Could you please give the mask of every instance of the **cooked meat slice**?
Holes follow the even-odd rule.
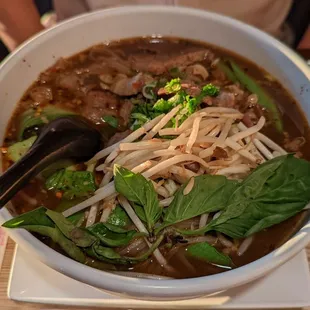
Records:
[[[130,101],[126,100],[122,100],[115,95],[111,93],[106,91],[102,91],[92,90],[85,96],[83,100],[85,103],[85,107],[82,112],[84,116],[94,123],[100,123],[103,116],[108,115],[114,116],[116,117],[121,116],[124,126],[128,123],[130,114],[131,113],[132,105]]]
[[[168,71],[169,69],[182,66],[182,67],[191,65],[191,64],[202,61],[208,59],[213,59],[214,57],[212,52],[206,49],[202,49],[198,50],[190,50],[184,53],[169,57],[168,59],[165,55],[151,54],[142,54],[130,55],[129,58],[131,65],[132,69],[143,72],[148,72],[153,74],[158,75],[162,74]]]
[[[81,82],[79,76],[78,77],[75,73],[71,72],[72,73],[64,73],[59,75],[56,81],[56,85],[61,88],[69,90],[73,92],[78,91],[81,85]]]
[[[298,137],[291,139],[287,134],[284,140],[284,148],[289,152],[299,152],[301,148],[305,143],[306,141],[304,137]]]
[[[46,103],[47,103],[53,100],[53,98],[52,89],[48,87],[42,86],[38,86],[33,88],[32,88],[29,94],[29,95],[34,102],[39,104]]]
[[[227,152],[222,148],[217,146],[216,147],[213,152],[212,157],[218,159],[224,159],[228,157],[228,156]]]

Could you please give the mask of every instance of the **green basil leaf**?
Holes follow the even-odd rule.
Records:
[[[295,158],[293,155],[284,155],[268,161],[257,168],[247,177],[230,197],[226,210],[216,219],[210,222],[207,226],[207,230],[216,230],[234,238],[243,238],[279,223],[293,216],[302,210],[310,200],[310,163],[304,160]]]
[[[105,223],[97,223],[87,228],[90,232],[98,238],[102,243],[111,247],[115,247],[124,246],[130,243],[130,241],[137,237],[144,235],[146,235],[136,232],[135,230],[127,231],[117,226]]]
[[[157,194],[152,183],[144,178],[141,174],[136,174],[127,169],[122,167],[118,165],[114,165],[114,179],[116,191],[126,197],[130,201],[138,204],[142,206],[144,210],[148,229],[150,231],[152,230],[156,222],[159,218],[161,214],[162,210],[159,205]]]
[[[37,226],[41,226],[54,227],[55,226],[53,222],[51,220],[46,214],[47,209],[44,207],[40,207],[36,209],[25,213],[5,222],[2,226],[8,228],[24,228],[24,226],[30,226],[34,225]]]
[[[7,154],[10,159],[14,162],[16,162],[22,158],[28,151],[31,147],[32,145],[35,141],[37,137],[35,136],[33,136],[28,139],[18,142],[8,147]]]
[[[119,205],[116,206],[116,207],[111,213],[107,221],[108,224],[111,224],[117,226],[123,227],[128,226],[131,222],[131,221],[124,209]]]
[[[60,213],[51,210],[47,210],[49,211],[46,211],[46,215],[51,218],[51,219],[62,233],[69,239],[73,241],[77,246],[82,247],[88,247],[92,245],[97,239],[91,234],[86,230],[76,227],[72,223],[72,222],[67,219]]]
[[[162,228],[200,215],[205,213],[218,211],[224,209],[231,194],[236,189],[237,183],[229,180],[222,176],[203,175],[194,178],[194,185],[191,191],[186,195],[182,194],[188,182],[185,184],[176,192],[175,197],[167,210],[164,216]]]
[[[196,258],[201,259],[210,263],[222,266],[227,266],[231,267],[232,265],[232,261],[230,257],[221,253],[217,251],[215,247],[212,246],[205,242],[203,243],[198,243],[188,246],[187,249],[186,253]]]
[[[132,206],[134,210],[137,215],[141,220],[142,221],[145,223],[147,222],[146,216],[144,211],[143,207],[137,204],[133,203]]]
[[[78,227],[82,226],[83,222],[85,221],[84,210],[81,211],[76,213],[68,217],[67,216],[67,220],[69,220],[74,226]]]
[[[89,256],[108,263],[125,265],[129,264],[133,264],[146,260],[153,253],[156,248],[158,248],[164,237],[163,235],[160,235],[148,250],[144,253],[137,257],[130,257],[122,256],[110,248],[102,246],[99,242],[94,243],[92,246],[86,249],[86,252]]]
[[[64,191],[63,198],[70,199],[81,197],[85,197],[92,193],[96,190],[96,186],[94,176],[92,172],[88,171],[75,171],[64,169],[58,171],[52,175],[48,178],[45,184],[47,189],[49,190]]]
[[[84,263],[86,258],[85,255],[82,250],[78,247],[71,241],[65,237],[57,227],[56,228],[52,228],[43,226],[29,226],[24,228],[30,231],[38,233],[41,235],[49,237],[63,249],[70,257],[79,262]]]
[[[117,128],[118,126],[118,119],[112,116],[108,115],[105,116],[104,117],[103,115],[102,120],[114,128]]]

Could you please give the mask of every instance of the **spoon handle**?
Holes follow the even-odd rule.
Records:
[[[40,144],[30,149],[30,151],[17,162],[8,169],[0,178],[0,209],[21,189],[34,177],[41,171],[54,162],[58,159],[50,154],[45,154],[45,152],[40,152]]]

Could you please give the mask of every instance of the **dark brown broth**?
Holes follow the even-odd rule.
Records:
[[[299,150],[305,159],[310,160],[310,150],[307,146],[309,141],[309,129],[302,112],[298,105],[286,90],[274,79],[270,79],[268,74],[250,61],[226,50],[192,41],[175,39],[132,39],[119,42],[114,42],[109,45],[111,49],[125,59],[130,55],[134,55],[138,57],[142,55],[158,55],[159,59],[165,60],[174,57],[184,50],[189,51],[202,47],[210,49],[220,56],[234,59],[240,65],[267,90],[285,113],[283,118],[285,130],[292,139],[303,135],[308,142]],[[16,138],[16,132],[19,126],[19,116],[22,112],[35,105],[29,94],[34,87],[41,86],[49,86],[52,90],[55,98],[49,103],[83,114],[86,107],[79,94],[59,88],[56,82],[60,74],[69,74],[73,72],[82,77],[90,66],[99,62],[104,55],[100,45],[84,51],[67,59],[65,63],[61,63],[62,69],[58,69],[54,66],[42,73],[39,79],[28,89],[18,105],[8,125],[4,146],[10,145]],[[230,253],[236,267],[241,266],[259,258],[269,253],[289,238],[292,233],[299,227],[299,223],[303,220],[305,212],[300,214],[282,223],[265,230],[255,235],[254,241],[245,255],[239,256],[234,252]],[[176,254],[169,258],[169,262],[178,272],[172,275],[161,268],[152,258],[129,269],[134,271],[172,276],[180,278],[200,276],[224,271],[223,269],[197,260],[193,258],[186,258],[186,245],[178,245],[179,249]],[[44,185],[40,180],[36,179],[26,186],[24,193],[37,199],[39,203],[51,209],[55,209],[60,201],[54,194],[45,190]],[[20,214],[30,210],[34,207],[28,204],[21,195],[17,194],[12,200],[16,212]],[[283,147],[284,137],[276,131],[272,125],[263,129],[265,134]],[[88,74],[84,86],[89,87],[93,90],[100,90],[98,74]],[[112,115],[119,117],[119,104],[109,108]],[[11,164],[4,155],[3,161],[5,169]],[[105,125],[100,122],[95,122],[101,130],[105,130]],[[124,121],[118,130],[122,130],[126,127]],[[47,74],[51,79],[46,78]],[[221,246],[216,245],[220,250]],[[46,104],[42,103],[40,107]]]

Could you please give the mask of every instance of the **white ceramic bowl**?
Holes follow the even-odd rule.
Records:
[[[158,35],[188,38],[208,42],[235,52],[253,61],[268,71],[281,82],[301,105],[309,121],[310,118],[310,89],[309,85],[310,71],[303,60],[288,48],[269,36],[253,28],[232,19],[211,13],[186,8],[154,6],[134,7],[127,7],[106,10],[84,15],[60,24],[54,28],[40,34],[23,45],[4,62],[0,70],[0,94],[1,102],[0,125],[0,137],[2,141],[8,121],[18,101],[24,92],[37,77],[39,73],[54,63],[57,58],[74,54],[95,44],[118,39],[142,36]],[[140,298],[167,299],[188,298],[223,290],[251,281],[262,276],[291,258],[308,244],[310,237],[310,221],[290,240],[280,248],[259,260],[237,269],[216,275],[190,279],[178,280],[152,280],[129,278],[112,274],[94,269],[74,261],[60,254],[42,243],[25,230],[8,230],[9,234],[15,241],[35,258],[43,262],[54,269],[75,279],[103,289]],[[2,221],[12,218],[7,210],[3,209],[0,215]]]

